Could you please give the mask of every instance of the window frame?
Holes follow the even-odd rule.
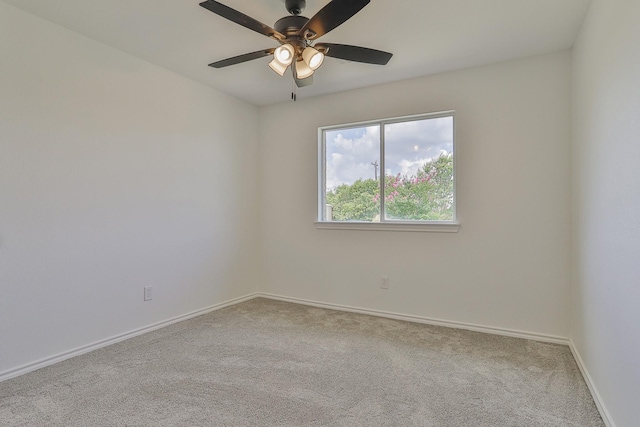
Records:
[[[456,119],[454,110],[450,110],[432,113],[426,113],[390,118],[318,127],[318,195],[317,200],[318,206],[315,224],[316,228],[323,229],[396,231],[454,232],[458,232],[460,226],[457,210],[457,194],[456,177],[457,173],[456,160]],[[452,150],[453,164],[453,219],[444,221],[398,220],[386,219],[384,214],[385,202],[384,186],[385,156],[385,140],[384,129],[386,125],[436,118],[451,117],[453,121],[453,146]],[[380,222],[352,221],[326,221],[326,132],[332,130],[341,129],[345,130],[370,126],[379,126],[380,132],[380,180]]]

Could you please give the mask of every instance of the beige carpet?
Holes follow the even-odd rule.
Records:
[[[604,426],[568,347],[334,311],[262,299],[256,299],[202,316],[0,383],[0,426],[432,426],[436,427],[459,426]]]

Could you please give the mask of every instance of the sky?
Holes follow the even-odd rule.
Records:
[[[423,164],[445,152],[449,153],[453,152],[453,116],[439,117],[385,125],[385,171],[387,175],[414,175]],[[351,184],[358,179],[374,179],[376,167],[372,163],[380,163],[380,129],[378,125],[352,128],[325,130],[326,144],[326,187],[328,192],[341,184]]]

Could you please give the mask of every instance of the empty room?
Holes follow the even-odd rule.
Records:
[[[629,427],[640,426],[640,46],[640,0],[170,0],[160,1],[0,0],[0,426],[588,426]]]

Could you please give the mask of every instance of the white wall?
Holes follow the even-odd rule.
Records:
[[[570,53],[563,52],[554,54],[412,80],[268,107],[260,109],[261,220],[263,273],[259,289],[263,292],[317,301],[563,337],[568,337],[570,218]],[[317,206],[317,128],[321,126],[456,109],[458,213],[463,228],[456,234],[320,230],[314,228]],[[390,276],[390,290],[379,290],[379,276]]]
[[[570,336],[611,419],[618,426],[632,426],[640,417],[637,398],[640,394],[640,286],[640,191],[640,120],[639,2],[631,0],[594,0],[573,54],[564,52],[257,109],[225,95],[0,3],[0,376],[25,364],[258,290],[279,295],[563,337]],[[316,212],[316,129],[320,126],[451,109],[457,110],[458,211],[462,227],[458,234],[318,230],[313,226]],[[142,287],[154,285],[154,301],[142,303]],[[378,289],[381,275],[391,276],[391,290]],[[573,293],[569,293],[570,245],[573,250]],[[573,123],[573,153],[569,147]]]
[[[0,2],[0,374],[10,372],[22,365],[255,291],[255,256],[256,221],[257,109],[213,90],[34,17]],[[144,285],[154,286],[154,300],[143,303]]]
[[[594,0],[574,49],[573,88],[574,120],[573,171],[574,264],[573,317],[571,338],[613,422],[620,427],[637,426],[640,418],[640,295],[640,110],[640,3],[636,0]]]

